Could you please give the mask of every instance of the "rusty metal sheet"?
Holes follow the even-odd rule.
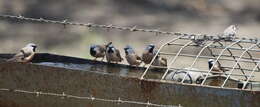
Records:
[[[90,95],[101,98],[114,99],[119,98],[134,101],[147,102],[148,100],[153,103],[159,104],[176,105],[180,104],[185,107],[256,107],[260,107],[260,91],[253,91],[234,89],[219,88],[185,84],[181,84],[168,81],[163,82],[155,79],[149,79],[141,80],[134,76],[125,76],[114,72],[120,72],[124,69],[128,69],[128,72],[134,72],[138,73],[142,68],[129,67],[124,65],[107,65],[102,69],[98,69],[107,71],[101,72],[96,69],[90,68],[86,70],[68,69],[57,67],[46,66],[34,64],[13,63],[1,62],[0,65],[0,88],[19,89],[33,91],[37,91],[59,93],[63,92],[66,93],[79,96],[90,96]],[[74,106],[83,107],[90,106],[94,107],[107,106],[118,106],[131,107],[137,105],[125,104],[120,105],[113,103],[86,101],[88,100],[81,101],[70,99],[64,99],[47,96],[41,96],[37,97],[32,95],[13,93],[6,93],[0,92],[0,106],[34,107],[59,106],[69,107]],[[43,54],[36,57],[33,62],[48,61],[65,62],[90,63],[94,64],[93,67],[106,64],[106,63],[68,57],[47,54]],[[113,66],[110,70],[108,66]],[[117,68],[121,70],[116,70]]]

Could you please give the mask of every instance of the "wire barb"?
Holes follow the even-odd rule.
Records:
[[[113,29],[129,31],[133,32],[137,31],[141,32],[154,33],[158,36],[158,34],[168,35],[175,36],[181,36],[183,35],[187,37],[183,38],[180,39],[191,39],[193,35],[197,36],[201,36],[201,34],[189,34],[177,32],[170,32],[162,31],[158,29],[143,29],[137,28],[137,26],[130,27],[126,27],[116,26],[111,24],[107,25],[98,24],[90,23],[85,23],[71,22],[66,19],[61,21],[45,19],[41,18],[37,19],[38,18],[31,18],[25,17],[21,15],[16,16],[12,15],[0,15],[0,18],[10,19],[14,19],[26,21],[35,22],[39,22],[51,24],[61,24],[65,26],[69,25],[78,26],[84,26],[90,28],[94,28],[109,29]],[[208,35],[204,34],[205,38],[208,38],[205,40],[216,41],[220,41],[222,40],[228,42],[232,42],[237,41],[235,40],[240,38],[228,39],[228,40],[224,37],[220,35]],[[259,39],[251,39],[245,38],[249,36],[245,36],[242,40],[241,42],[252,42],[257,43],[256,41]]]

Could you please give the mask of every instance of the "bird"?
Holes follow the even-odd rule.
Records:
[[[34,44],[34,43],[30,43],[28,44],[23,48],[20,50],[20,52],[15,55],[11,58],[6,61],[11,62],[21,62],[26,63],[31,62],[31,61],[33,58],[34,57],[37,46],[37,45]]]
[[[223,35],[226,39],[234,39],[237,33],[238,27],[238,25],[230,25],[229,27],[224,30]]]
[[[111,44],[109,44],[106,50],[106,58],[109,63],[112,62],[116,62],[117,63],[123,61],[123,59],[120,54],[120,51],[117,49]]]
[[[125,51],[125,55],[126,53],[125,57],[128,63],[131,65],[139,66],[142,62],[141,57],[136,54],[134,50],[131,46],[127,45],[124,49]]]
[[[107,43],[109,44],[101,45],[91,45],[90,50],[90,55],[93,57],[95,57],[94,61],[95,60],[98,58],[103,58],[101,60],[102,62],[105,56],[106,49],[108,46],[109,45],[113,43],[111,42]]]
[[[223,73],[229,70],[222,67],[219,64],[216,64],[214,65],[215,60],[214,59],[210,59],[208,60],[208,67],[209,67],[209,70],[212,68],[212,71],[214,71],[214,72],[219,72],[219,73],[212,73],[212,74],[220,74]],[[214,67],[212,68],[212,66]],[[214,66],[213,65],[214,65]]]
[[[162,57],[159,55],[157,55],[153,63],[152,64],[152,65],[157,66],[163,66],[167,67],[167,59],[163,57]]]
[[[155,55],[156,54],[154,50],[155,46],[154,44],[151,44],[147,45],[147,46],[142,54],[142,61],[146,64],[150,64],[152,60]]]

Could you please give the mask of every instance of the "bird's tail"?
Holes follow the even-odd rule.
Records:
[[[106,46],[105,44],[106,48],[110,45],[113,43],[112,42],[107,43]]]

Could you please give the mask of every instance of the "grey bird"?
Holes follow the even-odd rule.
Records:
[[[157,66],[163,66],[167,67],[167,59],[163,57],[162,58],[159,54],[158,57],[157,55],[153,63],[152,64],[152,65]]]
[[[112,62],[116,62],[117,63],[123,61],[123,59],[120,54],[120,51],[117,49],[111,44],[109,45],[108,46],[106,50],[106,58],[109,63]]]
[[[20,50],[20,52],[15,55],[11,58],[6,61],[10,62],[22,62],[26,63],[30,62],[33,58],[34,57],[37,46],[33,43],[30,43],[28,44],[23,48]]]
[[[208,60],[208,67],[209,67],[209,70],[212,68],[212,70],[213,72],[219,72],[219,73],[212,73],[212,74],[220,74],[223,73],[229,70],[222,67],[219,64],[216,64],[214,65],[215,60],[214,59],[210,59]],[[214,67],[212,68],[212,66]],[[214,66],[213,65],[214,65]]]
[[[128,45],[124,48],[126,56],[125,57],[128,63],[131,65],[139,66],[141,63],[142,62],[141,57],[140,57],[136,54],[134,50],[131,46]]]
[[[103,58],[100,60],[104,61],[103,60],[105,56],[106,49],[108,46],[109,45],[113,43],[111,42],[107,43],[109,44],[103,45],[91,45],[90,50],[90,55],[96,58],[93,60],[96,60],[98,58]]]
[[[150,64],[152,60],[155,55],[155,50],[154,52],[155,45],[153,44],[149,44],[145,49],[142,55],[142,61],[146,64]]]
[[[230,39],[234,39],[237,33],[238,27],[238,25],[230,25],[229,27],[224,30],[223,35],[225,38]]]

